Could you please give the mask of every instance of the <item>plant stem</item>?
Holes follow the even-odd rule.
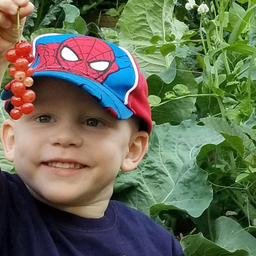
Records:
[[[223,52],[222,50],[224,64],[226,69],[227,74],[229,75],[231,73],[227,58],[226,51],[225,49]]]
[[[153,106],[152,109],[156,108],[154,107],[158,107],[160,106],[168,103],[172,101],[179,100],[192,97],[212,97],[212,96],[217,98],[220,96],[216,94],[189,94],[187,95],[186,95],[170,99],[161,103],[156,106]]]
[[[200,22],[200,30],[199,28],[200,32],[200,35],[203,47],[205,56],[207,53],[207,52],[204,41],[202,29],[203,29],[203,24],[202,26],[203,22],[203,16],[205,15],[201,15]]]
[[[222,102],[220,98],[221,97],[217,97],[218,104],[220,108],[222,118],[225,119],[225,110]]]
[[[17,28],[18,38],[18,42],[21,42],[21,36],[20,21],[20,7],[18,7],[17,16]]]
[[[248,75],[248,86],[247,91],[249,99],[250,103],[251,101],[251,83],[253,79],[252,76],[252,69],[254,65],[254,61],[256,57],[256,50],[255,50],[251,58],[249,66]]]
[[[215,241],[214,240],[213,234],[211,226],[210,213],[210,207],[208,207],[207,210],[207,220],[209,231],[211,241]]]

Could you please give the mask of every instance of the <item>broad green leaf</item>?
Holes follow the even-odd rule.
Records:
[[[65,13],[65,21],[69,23],[74,23],[76,19],[76,18],[80,16],[80,12],[78,8],[70,4],[64,4],[63,7],[63,9]]]
[[[197,93],[197,84],[193,76],[187,67],[177,58],[172,61],[170,68],[163,73],[157,75],[153,75],[149,76],[147,80],[149,87],[149,94],[157,95],[162,99],[166,99],[166,93],[173,91],[173,88],[178,84],[184,84],[188,87],[188,91],[192,93]],[[168,100],[164,102],[160,105],[152,108],[152,117],[154,121],[158,124],[164,123],[168,122],[172,124],[178,124],[182,121],[190,118],[192,113],[195,109],[195,105],[196,97],[189,97],[185,98],[180,99],[176,98],[173,100]],[[171,81],[168,85],[164,82],[169,80]],[[164,77],[165,81],[162,81]]]
[[[248,256],[255,256],[256,254],[256,239],[250,234],[241,227],[237,222],[230,218],[225,217],[221,217],[216,220],[216,244],[217,244],[222,247],[233,252],[237,250],[244,250],[248,252]]]
[[[156,214],[165,209],[169,209],[178,208],[189,213],[191,216],[198,217],[209,205],[212,199],[212,190],[210,185],[207,180],[207,174],[196,165],[197,157],[202,147],[209,144],[218,145],[224,140],[223,137],[212,129],[204,126],[198,126],[191,121],[186,121],[177,126],[172,126],[169,124],[158,125],[154,126],[153,132],[150,136],[149,149],[147,154],[137,169],[129,173],[120,172],[115,185],[115,191],[114,198],[123,201],[129,205],[149,214],[151,208],[152,213]]]
[[[244,148],[243,141],[239,136],[227,134],[228,133],[221,133],[226,140],[231,146],[232,147],[243,157],[244,152]]]
[[[247,25],[250,18],[255,12],[256,8],[256,5],[253,5],[245,12],[243,16],[238,19],[230,35],[228,42],[231,45],[233,45],[236,41],[240,34]]]
[[[233,1],[231,8],[229,10],[229,19],[230,25],[234,28],[238,20],[241,20],[245,13],[245,9],[240,5],[234,2]]]
[[[63,22],[63,28],[66,29],[71,29],[77,31],[78,33],[83,35],[86,34],[87,30],[86,23],[82,17],[80,17],[80,12],[78,8],[70,4],[64,4],[63,7],[63,9],[65,13],[65,19]]]
[[[63,28],[66,29],[71,29],[77,31],[79,34],[84,35],[85,35],[87,31],[87,27],[85,22],[83,18],[79,16],[78,16],[73,23],[71,23],[64,21],[63,24]]]
[[[186,256],[249,256],[249,254],[244,250],[238,250],[234,252],[232,252],[223,248],[211,241],[207,239],[200,233],[199,234],[193,235],[189,235],[187,236],[181,240],[181,244]]]
[[[177,64],[177,63],[175,59],[171,62],[171,63],[169,67],[164,71],[158,74],[157,75],[162,79],[165,84],[169,84],[172,83],[175,78],[177,74],[177,68],[176,70]]]
[[[243,157],[245,158],[249,155],[255,153],[255,147],[253,142],[247,135],[244,131],[243,127],[238,125],[237,124],[233,122],[229,122],[221,118],[218,118],[211,117],[207,118],[204,118],[200,120],[208,126],[209,126],[213,128],[224,136],[232,148],[236,149],[241,155],[244,151]]]
[[[243,126],[247,128],[252,128],[256,126],[256,119],[254,111],[253,111],[248,120],[244,122]]]
[[[145,49],[151,46],[150,40],[155,36],[159,37],[158,40],[158,44],[161,45],[168,43],[166,40],[166,35],[173,34],[176,40],[181,39],[182,37],[188,29],[184,23],[177,20],[174,16],[174,7],[178,0],[129,0],[126,5],[118,22],[118,27],[120,28],[119,41],[120,45],[127,47],[132,51],[137,58],[141,68],[150,74],[155,73],[159,73],[168,68],[172,59],[170,55],[163,57],[160,51],[155,52],[151,55],[145,55],[144,53]]]
[[[41,20],[37,18],[34,30],[46,27],[52,24],[54,24],[54,27],[58,27],[56,26],[56,22],[57,24],[59,19],[63,20],[64,16],[61,15],[63,11],[63,5],[68,4],[72,2],[72,0],[52,0],[54,1],[49,1],[50,3],[50,5],[39,5],[39,8],[38,13],[43,16],[41,16]],[[48,6],[48,10],[47,8]]]

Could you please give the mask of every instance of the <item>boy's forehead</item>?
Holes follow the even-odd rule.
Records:
[[[43,96],[49,98],[47,99],[53,98],[57,96],[65,97],[72,99],[74,96],[78,101],[78,99],[93,98],[91,95],[71,82],[62,79],[51,77],[40,77],[35,79],[34,86],[33,84],[32,88],[36,93],[37,97],[35,98],[39,98]]]

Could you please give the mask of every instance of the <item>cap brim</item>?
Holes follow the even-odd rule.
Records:
[[[119,119],[125,119],[123,120],[130,118],[133,114],[133,113],[130,109],[126,107],[122,101],[116,97],[116,95],[109,90],[108,90],[101,84],[93,80],[70,73],[63,72],[57,71],[36,71],[33,76],[33,78],[46,77],[51,77],[61,79],[67,81],[68,81],[81,88],[86,92],[93,96],[99,103],[102,107],[107,108],[111,108],[116,112],[118,120]]]

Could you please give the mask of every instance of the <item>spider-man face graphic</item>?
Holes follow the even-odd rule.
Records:
[[[115,60],[115,55],[112,49],[106,42],[98,40],[94,38],[88,37],[85,41],[85,37],[74,37],[66,40],[61,43],[57,43],[39,44],[37,47],[38,53],[40,57],[40,61],[37,67],[36,66],[37,71],[44,70],[52,70],[53,68],[57,71],[64,71],[74,73],[83,76],[87,76],[101,83],[107,78],[109,74],[116,72],[119,68]]]

